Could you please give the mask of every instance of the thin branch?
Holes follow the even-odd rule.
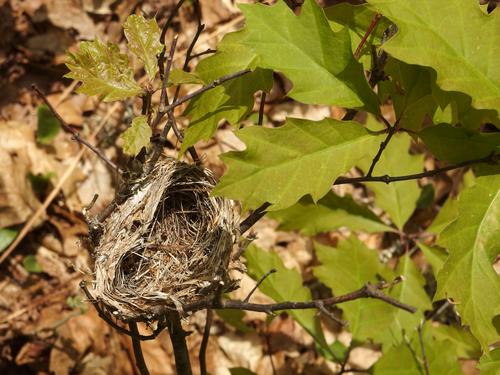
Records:
[[[240,223],[240,234],[244,234],[247,231],[259,220],[267,213],[266,209],[271,206],[271,204],[266,202],[260,206],[249,215],[244,221]]]
[[[165,109],[167,111],[172,110],[176,107],[195,97],[200,95],[207,91],[208,91],[230,80],[235,79],[246,74],[250,73],[251,71],[250,68],[230,74],[221,77],[213,81],[209,84],[187,95],[182,97],[175,101],[171,104]]]
[[[452,170],[457,169],[476,164],[484,163],[495,164],[499,161],[500,154],[495,155],[491,154],[489,156],[477,159],[470,160],[436,169],[420,173],[400,176],[391,176],[387,175],[379,176],[367,176],[348,178],[350,177],[340,177],[333,183],[336,185],[365,182],[383,182],[387,184],[394,182],[418,179],[426,177],[431,177]]]
[[[214,49],[209,48],[204,51],[194,54],[189,57],[189,61],[193,60],[194,59],[202,56],[208,54],[216,53],[217,51]]]
[[[205,25],[200,23],[199,22],[195,35],[192,40],[186,52],[185,63],[184,61],[183,69],[185,72],[188,68],[190,60],[191,62],[192,56],[192,52],[199,38],[205,27]]]
[[[267,277],[268,277],[272,274],[277,272],[277,270],[273,268],[264,274],[252,289],[243,301],[244,302],[248,302],[253,294]]]
[[[168,315],[170,338],[173,346],[177,375],[192,375],[192,371],[190,362],[188,349],[186,343],[185,336],[186,338],[186,332],[183,330],[179,313],[177,311],[171,312]]]
[[[404,340],[405,344],[408,348],[417,366],[417,368],[420,374],[422,374],[421,362],[417,355],[416,351],[415,350],[412,346],[410,341],[404,329],[402,331],[403,342]]]
[[[138,338],[139,334],[138,328],[136,322],[130,322],[129,327],[132,334],[131,338],[132,340],[134,354],[136,362],[136,365],[139,370],[141,375],[149,375],[149,373],[143,354],[141,347],[140,339]]]
[[[380,145],[376,155],[374,157],[368,171],[366,175],[367,177],[371,177],[374,169],[380,158],[393,136],[396,132],[398,128],[398,123],[393,126],[390,126],[386,137],[383,142],[382,141]]]
[[[259,112],[258,121],[258,125],[261,126],[263,125],[264,113],[266,96],[266,92],[264,91],[262,91],[260,101]]]
[[[180,0],[172,11],[169,17],[166,22],[162,28],[161,34],[160,37],[160,43],[164,44],[165,39],[167,31],[171,24],[180,7],[181,7],[185,0]],[[163,75],[164,62],[166,50],[166,46],[165,45],[162,51],[158,57],[158,64],[161,77],[163,79],[162,73]]]
[[[117,166],[110,160],[98,149],[90,143],[84,139],[80,137],[79,133],[69,126],[51,104],[48,100],[44,93],[41,92],[35,84],[33,84],[32,88],[56,118],[60,124],[64,131],[71,133],[74,139],[79,143],[87,147],[92,151],[112,169],[119,174],[121,174],[121,172]]]
[[[424,341],[423,340],[422,329],[423,323],[426,321],[421,321],[417,328],[419,341],[421,349],[425,375],[430,375],[429,364],[429,363],[426,356]]]
[[[211,327],[213,319],[213,309],[207,309],[207,313],[205,326],[202,341],[200,345],[199,355],[200,371],[200,375],[207,375],[206,358],[206,352],[209,340],[210,332]]]
[[[332,320],[344,327],[348,325],[348,322],[344,320],[340,319],[335,316],[333,312],[329,311],[326,307],[323,302],[319,301],[318,303],[318,307],[320,311]]]
[[[381,14],[376,14],[373,18],[369,26],[360,42],[355,51],[354,56],[356,60],[360,58],[362,48],[363,48],[368,38],[372,32],[373,32],[382,16]]]
[[[209,298],[183,306],[183,310],[186,312],[196,311],[207,308],[228,309],[244,310],[268,313],[285,310],[320,309],[320,305],[325,306],[331,306],[351,301],[362,298],[372,298],[381,300],[396,307],[414,314],[418,310],[414,307],[403,303],[383,293],[381,290],[394,285],[395,283],[403,281],[400,277],[391,283],[382,283],[375,285],[368,283],[356,291],[339,296],[318,300],[294,302],[290,301],[271,304],[258,304],[235,300],[225,300],[214,302],[214,300]]]

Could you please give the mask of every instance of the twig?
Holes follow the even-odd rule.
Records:
[[[160,43],[164,44],[164,42],[166,35],[167,31],[171,24],[180,7],[181,7],[185,0],[180,0],[172,11],[169,17],[163,27],[160,36]],[[164,62],[166,50],[166,46],[164,46],[164,47],[158,58],[158,64],[161,78],[164,79],[163,74]]]
[[[355,51],[354,56],[356,60],[360,58],[361,51],[367,40],[370,35],[374,30],[382,16],[381,14],[376,14],[373,18],[369,26],[360,42]]]
[[[140,340],[138,337],[139,335],[138,327],[136,322],[130,322],[129,327],[132,334],[131,338],[132,340],[134,354],[136,362],[136,365],[139,370],[141,375],[150,375],[146,365],[141,347]]]
[[[277,270],[273,268],[264,274],[252,289],[243,301],[244,302],[248,302],[253,294],[267,277],[268,277],[272,274],[277,272]]]
[[[71,133],[74,139],[79,143],[85,146],[95,153],[95,154],[117,173],[121,175],[121,172],[117,166],[110,160],[98,149],[90,143],[84,139],[80,137],[79,133],[69,126],[65,121],[55,109],[48,100],[46,96],[41,92],[35,84],[33,84],[32,88],[49,109],[52,113],[57,119],[63,129],[67,132]]]
[[[285,310],[320,309],[319,305],[330,306],[339,304],[362,298],[372,298],[381,300],[396,307],[414,314],[418,310],[414,307],[403,303],[383,293],[381,290],[393,285],[403,280],[400,278],[389,284],[383,283],[375,285],[368,283],[356,291],[339,296],[323,299],[302,302],[294,302],[290,301],[271,304],[258,304],[235,300],[223,300],[218,302],[217,306],[214,305],[213,299],[207,299],[184,305],[182,309],[186,312],[192,312],[211,307],[219,309],[229,309],[244,310],[268,313]]]
[[[337,318],[332,312],[328,310],[322,301],[319,301],[318,304],[318,308],[320,311],[321,312],[334,321],[340,325],[344,327],[348,325],[348,322],[344,320]]]
[[[173,62],[173,59],[178,39],[178,34],[173,38],[167,61],[167,65],[164,72],[162,80],[162,85],[158,112],[156,118],[161,117],[161,112],[165,112],[165,108],[168,104],[167,90],[168,82],[169,77]],[[155,118],[155,122],[159,122],[160,119],[156,120]]]
[[[404,340],[405,344],[408,348],[417,366],[417,368],[420,374],[422,374],[422,370],[420,361],[415,350],[412,346],[410,341],[407,336],[405,331],[403,328],[402,332],[403,342]]]
[[[206,50],[190,56],[189,61],[207,54],[211,54],[217,52],[215,49],[208,48]]]
[[[250,73],[251,71],[249,68],[244,70],[229,74],[221,77],[213,81],[209,84],[189,94],[178,99],[168,106],[167,105],[166,111],[172,110],[176,107],[195,97],[200,95],[207,91],[208,91],[230,80],[235,79],[246,74]]]
[[[383,182],[387,184],[394,182],[418,179],[426,177],[431,177],[452,170],[461,168],[475,164],[486,163],[497,163],[499,159],[500,154],[495,155],[491,154],[489,156],[477,159],[470,160],[436,169],[420,173],[400,176],[391,176],[387,175],[379,176],[367,176],[348,178],[350,177],[339,177],[333,184],[336,185],[364,182]]]
[[[267,211],[266,210],[271,204],[266,202],[260,206],[249,215],[245,220],[240,223],[240,234],[243,234],[247,231],[259,220],[265,215]]]
[[[421,349],[425,375],[430,375],[429,364],[428,360],[427,359],[425,349],[422,332],[422,327],[425,321],[421,321],[417,328],[419,341]]]
[[[213,319],[213,309],[207,309],[206,321],[203,336],[202,341],[200,345],[199,355],[200,369],[200,375],[207,375],[206,358],[206,352],[209,340],[210,332],[211,327]]]
[[[172,344],[174,352],[175,362],[177,373],[177,375],[192,375],[192,371],[190,362],[188,349],[186,343],[185,336],[186,338],[186,332],[183,330],[179,313],[177,311],[168,313],[168,317],[170,337]]]
[[[258,125],[261,126],[262,126],[264,117],[264,113],[266,96],[266,92],[264,91],[262,91],[260,101],[259,114],[258,121]]]
[[[374,169],[380,158],[393,136],[396,132],[398,128],[398,123],[393,126],[390,126],[386,137],[383,142],[382,141],[380,145],[376,155],[374,157],[368,171],[366,175],[367,177],[371,177]]]
[[[32,227],[38,219],[45,211],[52,202],[58,195],[62,187],[72,174],[85,153],[86,149],[82,148],[76,156],[73,161],[66,169],[54,188],[47,197],[42,204],[25,224],[16,238],[4,252],[0,255],[0,264],[4,262],[30,231]],[[91,134],[90,139],[94,138],[106,123],[117,108],[120,105],[116,102],[108,111],[102,120]]]

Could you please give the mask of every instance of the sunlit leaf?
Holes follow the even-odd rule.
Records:
[[[23,266],[25,270],[31,273],[41,273],[43,270],[39,263],[37,261],[36,257],[33,255],[28,255],[24,257],[23,262]]]
[[[6,249],[14,240],[18,234],[18,230],[17,230],[13,228],[1,228],[0,231],[0,253]]]
[[[181,69],[173,69],[169,75],[169,79],[168,83],[171,85],[190,84],[204,84],[205,82],[195,73],[191,72],[187,72]]]
[[[481,375],[499,375],[500,363],[500,348],[496,348],[484,354],[481,358],[479,363],[479,367],[481,371]]]
[[[240,5],[246,20],[245,36],[241,43],[252,49],[260,57],[259,66],[282,72],[293,82],[293,88],[287,95],[301,102],[313,104],[333,104],[346,107],[364,107],[374,112],[379,112],[375,96],[366,82],[362,67],[353,57],[350,38],[347,29],[334,34],[323,11],[314,0],[305,0],[297,17],[283,0],[272,6],[257,4],[252,5],[244,4]]]
[[[110,43],[104,43],[97,38],[93,41],[84,41],[79,44],[79,50],[74,53],[68,53],[68,60],[66,64],[70,71],[65,77],[74,79],[82,82],[82,86],[77,91],[89,95],[97,95],[102,96],[104,101],[111,101],[123,99],[140,94],[142,90],[133,77],[133,71],[129,64],[129,60],[127,55],[120,53],[118,45]]]
[[[273,203],[273,209],[282,209],[292,205],[305,195],[310,194],[315,201],[322,198],[329,190],[336,178],[350,169],[364,157],[373,152],[380,137],[371,135],[360,125],[355,122],[343,122],[330,119],[316,121],[289,118],[284,126],[273,129],[254,126],[237,131],[236,135],[246,144],[246,150],[242,152],[231,152],[224,154],[223,159],[230,169],[215,188],[214,193],[242,201],[245,207],[255,207],[265,202]]]
[[[456,307],[464,323],[470,325],[472,332],[484,348],[498,340],[498,334],[493,323],[493,319],[500,314],[500,276],[493,270],[493,263],[500,251],[500,175],[479,176],[474,186],[464,189],[459,196],[457,219],[440,234],[439,244],[448,249],[450,255],[437,277],[438,287],[435,299],[452,298],[456,303]]]
[[[133,53],[144,63],[145,70],[151,80],[154,78],[158,70],[157,55],[162,51],[163,46],[160,42],[160,31],[155,18],[147,20],[142,16],[133,14],[129,16],[123,26],[125,35],[128,41],[128,48]]]
[[[437,73],[437,83],[443,90],[464,92],[472,97],[473,106],[477,108],[494,109],[500,112],[500,55],[500,12],[493,12],[488,15],[481,10],[476,0],[449,0],[445,1],[423,0],[367,0],[372,9],[382,14],[398,25],[399,31],[383,47],[390,55],[408,63],[432,67]]]
[[[131,126],[121,135],[124,143],[123,146],[123,151],[127,154],[132,156],[136,156],[140,152],[143,147],[149,147],[150,139],[152,135],[152,131],[150,127],[147,122],[147,116],[142,115],[133,119]]]

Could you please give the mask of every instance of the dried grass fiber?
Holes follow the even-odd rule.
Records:
[[[94,291],[94,296],[119,318],[125,320],[151,320],[167,309],[182,310],[182,304],[194,302],[214,293],[218,285],[230,286],[228,271],[232,248],[239,235],[238,228],[239,218],[234,202],[223,198],[209,196],[216,181],[211,173],[202,167],[181,162],[170,158],[160,160],[153,172],[138,187],[103,223],[103,231],[96,249]]]

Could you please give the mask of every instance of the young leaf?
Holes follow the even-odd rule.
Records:
[[[430,308],[430,302],[423,288],[425,282],[411,259],[407,256],[403,257],[396,272],[384,266],[379,262],[377,252],[369,249],[353,235],[349,240],[341,241],[336,249],[315,243],[316,254],[322,265],[314,268],[314,274],[319,280],[332,289],[335,295],[343,294],[360,288],[367,282],[376,282],[376,275],[380,275],[389,281],[397,275],[405,276],[405,281],[395,287],[389,294],[401,301],[417,307],[420,311],[414,315],[403,311],[378,300],[368,299],[361,299],[345,303],[339,306],[345,313],[345,317],[349,322],[349,327],[355,339],[362,340],[370,339],[385,345],[391,345],[401,341],[401,329],[412,330],[418,325],[423,316],[423,311]]]
[[[348,170],[369,153],[376,152],[376,145],[380,138],[369,134],[364,127],[355,122],[345,122],[329,119],[325,119],[318,122],[307,120],[289,118],[284,126],[272,129],[253,126],[235,132],[247,146],[244,152],[231,152],[224,154],[223,159],[230,168],[214,190],[214,194],[222,195],[242,201],[245,207],[255,207],[265,202],[272,202],[274,210],[286,208],[297,202],[302,196],[310,194],[314,200],[318,200],[326,194],[337,177]]]
[[[150,143],[150,139],[152,135],[152,131],[150,127],[147,122],[147,116],[142,115],[133,119],[131,126],[121,135],[124,143],[123,148],[124,153],[131,156],[136,156],[140,152],[143,147],[148,147]]]
[[[420,189],[417,182],[409,180],[386,185],[378,183],[365,183],[375,193],[375,203],[387,212],[396,226],[401,229],[414,211],[420,195]],[[394,135],[382,155],[373,172],[373,175],[402,175],[422,172],[424,167],[423,160],[423,155],[409,155],[409,149],[411,138],[409,135],[401,133]],[[366,173],[372,162],[372,158],[365,158],[359,165]]]
[[[120,53],[118,46],[109,42],[105,44],[98,39],[92,41],[84,41],[80,43],[78,52],[72,53],[68,53],[68,60],[66,64],[70,71],[65,77],[74,79],[82,82],[82,86],[77,91],[84,94],[91,95],[98,95],[103,96],[103,101],[113,101],[123,99],[140,94],[142,90],[133,77],[133,71],[129,65],[129,60],[127,55]]]
[[[482,356],[479,365],[481,375],[498,375],[500,366],[500,348],[496,348],[487,353]]]
[[[441,124],[436,126],[426,128],[418,133],[419,136],[424,142],[427,147],[438,159],[448,161],[452,163],[457,163],[469,160],[482,158],[487,156],[496,150],[500,151],[500,133],[482,134],[473,133],[462,128],[456,128],[446,124]]]
[[[359,205],[349,196],[341,197],[330,191],[326,196],[319,200],[316,204],[308,197],[302,199],[295,205],[284,210],[270,212],[268,216],[280,222],[280,229],[285,230],[294,230],[299,229],[304,235],[314,235],[323,232],[334,230],[344,226],[351,230],[371,233],[378,232],[394,231],[394,229],[386,225],[370,210],[367,207]]]
[[[472,97],[473,106],[477,108],[494,109],[500,113],[500,65],[498,61],[500,57],[500,13],[496,12],[488,15],[481,11],[478,3],[473,0],[450,0],[437,2],[433,0],[367,0],[373,10],[383,14],[397,25],[400,31],[382,47],[391,55],[410,64],[416,64],[432,67],[437,73],[437,83],[443,90],[464,92]]]
[[[236,124],[249,114],[254,104],[254,93],[260,90],[269,92],[273,84],[272,71],[256,68],[258,58],[256,54],[241,44],[245,32],[239,31],[226,35],[218,46],[217,53],[201,61],[196,68],[196,75],[208,83],[222,76],[246,69],[252,69],[252,72],[238,78],[229,81],[191,100],[184,114],[191,119],[190,124],[185,133],[184,140],[180,152],[184,152],[201,139],[209,139],[215,132],[220,122],[224,119],[231,124]]]
[[[216,310],[219,317],[226,323],[230,325],[239,331],[244,333],[253,332],[254,330],[253,328],[245,324],[246,323],[242,320],[245,315],[245,312],[240,310]]]
[[[277,272],[267,277],[263,283],[259,286],[259,290],[277,302],[292,301],[308,301],[312,300],[311,294],[310,290],[302,285],[302,278],[298,271],[294,269],[289,269],[285,267],[280,258],[275,252],[268,252],[260,249],[251,244],[244,253],[247,261],[248,273],[254,280],[258,280],[268,272],[274,268]],[[317,343],[323,347],[327,347],[323,334],[314,310],[292,310],[288,313],[314,338]]]
[[[56,136],[59,132],[61,126],[59,122],[54,116],[50,110],[46,105],[40,105],[37,109],[37,141],[42,144],[49,144]]]
[[[457,303],[456,308],[462,317],[464,324],[470,325],[472,332],[484,348],[498,340],[498,334],[493,323],[493,319],[500,314],[500,278],[493,269],[493,264],[499,252],[500,230],[498,219],[500,215],[500,175],[479,176],[474,186],[464,189],[459,196],[457,219],[440,234],[439,244],[448,249],[450,255],[437,277],[438,286],[435,299],[452,298]]]
[[[375,95],[367,84],[362,67],[353,57],[349,33],[346,29],[336,34],[331,30],[323,10],[312,0],[306,0],[302,5],[300,15],[296,16],[282,0],[275,5],[271,6],[260,4],[240,6],[246,18],[246,33],[242,43],[252,49],[260,57],[259,66],[282,72],[292,81],[294,88],[287,94],[292,98],[308,104],[333,104],[350,108],[363,107],[373,112],[379,112]]]
[[[158,70],[157,55],[162,51],[163,46],[160,42],[160,31],[155,18],[147,20],[142,16],[133,14],[129,16],[123,26],[124,28],[124,32],[128,42],[128,47],[144,64],[145,70],[151,80],[153,80]]]

